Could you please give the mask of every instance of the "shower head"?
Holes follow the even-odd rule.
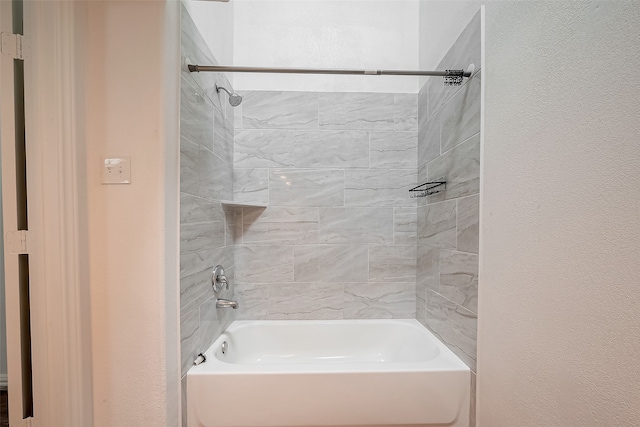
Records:
[[[232,107],[235,107],[239,105],[242,101],[242,96],[236,93],[232,93],[230,92],[225,88],[221,86],[216,85],[216,90],[219,94],[220,89],[226,92],[229,96],[229,102]]]

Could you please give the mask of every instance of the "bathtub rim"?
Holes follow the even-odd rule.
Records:
[[[206,362],[190,368],[187,375],[224,375],[253,374],[295,374],[368,373],[377,373],[388,372],[392,373],[425,372],[463,372],[470,371],[469,367],[454,353],[431,331],[415,319],[345,319],[343,320],[235,320],[214,342],[204,353]],[[229,340],[229,334],[240,328],[245,328],[260,324],[272,326],[298,324],[314,324],[329,325],[358,324],[371,325],[389,323],[398,324],[417,329],[426,339],[430,339],[438,349],[438,355],[434,358],[429,360],[416,362],[361,362],[327,363],[318,362],[306,363],[273,363],[257,364],[225,362],[214,355],[225,340]]]

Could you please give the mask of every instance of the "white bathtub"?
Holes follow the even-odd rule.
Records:
[[[190,369],[187,376],[188,427],[291,427],[314,426],[433,426],[468,427],[470,369],[425,328],[415,320],[341,320],[337,321],[235,321],[206,352],[206,362]],[[228,347],[225,354],[221,351],[225,341]]]

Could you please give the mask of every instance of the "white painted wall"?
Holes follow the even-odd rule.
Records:
[[[213,53],[221,64],[275,67],[418,69],[435,70],[441,59],[483,2],[477,0],[461,1],[403,0],[362,1],[308,0],[303,2],[290,0],[235,0],[228,3],[184,0],[184,3]],[[413,93],[419,90],[417,78],[397,77],[313,76],[227,73],[237,90],[268,90],[406,92]]]
[[[276,67],[385,69],[418,69],[418,0],[379,1],[375,0],[307,0],[303,1],[285,0],[232,0],[235,10],[234,65]],[[234,82],[236,90],[344,91],[417,93],[418,79],[413,77],[376,76],[347,76],[267,74],[246,74],[236,73]]]
[[[83,221],[87,222],[88,258],[91,293],[94,405],[94,427],[175,426],[179,425],[178,280],[178,140],[179,31],[179,3],[159,1],[137,2],[103,2],[87,2],[87,20],[86,41],[86,156],[85,161],[87,196],[81,209]],[[104,157],[131,156],[132,184],[101,186],[101,165]]]
[[[476,0],[456,1],[420,0],[419,21],[419,65],[421,69],[430,70],[435,70],[444,56],[467,25],[485,2]],[[475,64],[477,69],[480,64]]]
[[[425,70],[437,70],[440,62],[467,25],[486,1],[472,0],[459,1],[429,0],[420,0],[419,9],[419,68]],[[420,78],[420,88],[427,78]],[[481,64],[474,64],[476,71]],[[466,67],[470,64],[465,64],[460,67]]]
[[[214,56],[218,61],[220,65],[226,65],[233,64],[234,60],[234,1],[224,2],[193,0],[182,0],[182,1]],[[227,78],[233,86],[234,73],[226,73]],[[201,65],[212,65],[210,64],[198,64]]]
[[[478,418],[480,427],[544,426],[636,426],[640,417],[640,205],[640,145],[640,88],[634,76],[640,65],[640,3],[631,1],[605,2],[490,2],[486,7],[486,58],[483,68],[485,91],[484,141],[481,198],[481,226],[478,365]]]

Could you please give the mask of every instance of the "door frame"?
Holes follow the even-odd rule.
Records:
[[[5,234],[17,230],[17,191],[15,135],[16,137],[14,91],[14,59],[4,54],[0,54],[0,115],[0,135],[2,172],[2,188],[3,230]],[[7,242],[3,235],[4,247],[5,305],[7,352],[7,376],[9,396],[8,406],[10,417],[10,423],[12,427],[22,418],[23,409],[22,394],[23,390],[22,375],[22,354],[20,328],[20,299],[18,286],[19,280],[18,256],[10,253]],[[13,33],[13,2],[0,2],[0,32],[5,33]]]
[[[91,328],[88,275],[84,240],[86,236],[81,219],[83,179],[81,143],[82,125],[79,114],[82,108],[82,70],[77,68],[83,63],[78,43],[82,43],[83,21],[83,2],[26,2],[24,6],[24,33],[31,38],[30,58],[25,59],[25,112],[29,235],[28,244],[30,276],[34,417],[25,421],[21,419],[20,381],[16,376],[21,370],[19,349],[8,349],[10,412],[11,427],[26,425],[48,427],[83,427],[92,425],[91,352]],[[4,233],[16,229],[15,153],[12,149],[13,139],[8,140],[12,126],[5,126],[7,113],[3,99],[2,154]],[[5,238],[5,273],[8,297],[16,298],[9,284],[17,278],[17,256],[6,253],[7,243]],[[15,307],[8,308],[12,303],[7,300],[7,335],[15,335]],[[2,31],[8,31],[4,24],[11,21],[10,2],[1,2]],[[9,82],[8,66],[2,58],[2,89]]]

